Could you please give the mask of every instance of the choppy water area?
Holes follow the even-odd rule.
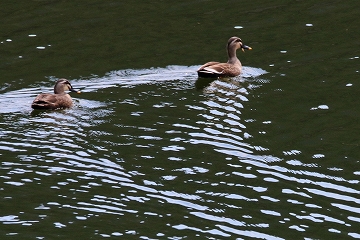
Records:
[[[80,4],[74,1],[36,1],[1,3],[0,68],[0,239],[86,239],[90,238],[167,239],[360,239],[358,130],[359,106],[359,27],[357,2],[281,1],[258,3],[251,1],[190,1],[170,2],[162,1],[120,2],[91,0]],[[224,46],[229,36],[238,36],[254,50],[237,54],[244,66],[243,76],[213,81],[197,78],[195,69],[208,60],[226,61]],[[74,88],[82,90],[82,95],[72,94],[75,105],[71,109],[52,111],[33,111],[29,106],[39,92],[51,92],[56,78],[70,79]]]
[[[252,136],[246,130],[247,123],[253,120],[242,117],[242,111],[246,108],[249,94],[266,82],[261,76],[266,71],[245,66],[243,76],[238,78],[210,81],[206,79],[196,79],[195,67],[170,66],[162,69],[113,71],[103,78],[95,77],[88,80],[72,80],[73,87],[82,89],[84,98],[73,96],[76,104],[72,109],[53,111],[32,111],[29,106],[37,93],[47,89],[43,88],[22,89],[1,94],[0,101],[2,106],[1,149],[1,171],[4,213],[1,218],[6,236],[16,235],[23,238],[24,231],[17,230],[20,226],[34,232],[34,237],[48,237],[65,234],[69,228],[84,228],[76,233],[82,236],[100,235],[105,236],[133,235],[151,238],[176,237],[168,232],[186,231],[188,235],[229,236],[241,222],[230,217],[223,218],[221,212],[243,208],[235,205],[237,201],[255,201],[252,197],[237,193],[237,189],[248,188],[252,191],[263,191],[266,187],[241,185],[232,177],[253,180],[252,166],[243,167],[239,159],[253,162],[258,160],[253,154],[254,147],[245,141]],[[98,221],[108,222],[98,228],[84,227]],[[210,222],[201,227],[193,224],[197,221]],[[103,101],[89,99],[89,94]],[[6,207],[15,204],[19,207]],[[40,232],[31,229],[44,229]],[[19,196],[14,192],[23,192]],[[252,219],[249,214],[245,219]]]
[[[358,185],[357,174],[347,179],[337,174],[345,170],[343,166],[324,167],[314,161],[300,160],[300,150],[288,150],[280,156],[268,155],[266,147],[253,144],[253,137],[267,133],[258,130],[258,125],[272,125],[271,120],[259,123],[254,110],[260,89],[269,82],[267,71],[245,66],[242,77],[212,81],[197,78],[195,73],[196,67],[169,66],[165,68],[113,71],[103,77],[70,80],[74,87],[82,89],[82,95],[74,95],[75,106],[71,109],[54,111],[32,111],[29,106],[38,92],[52,90],[51,86],[23,89],[0,94],[0,102],[2,106],[1,142],[2,214],[1,218],[3,235],[8,236],[41,238],[66,237],[70,230],[74,237],[111,236],[123,236],[150,239],[194,237],[198,236],[218,239],[234,236],[242,238],[287,239],[295,232],[304,233],[316,231],[316,235],[337,236],[357,223]],[[314,160],[326,157],[320,152],[312,156]],[[326,224],[327,228],[313,229],[318,225]],[[355,230],[348,235],[357,237]],[[49,85],[55,82],[49,79]]]

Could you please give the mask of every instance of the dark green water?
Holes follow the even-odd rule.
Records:
[[[0,2],[0,159],[0,239],[100,239],[104,238],[149,239],[345,239],[360,238],[360,204],[359,195],[360,155],[359,144],[360,38],[359,26],[360,4],[356,1],[273,1],[269,2],[239,1],[108,1],[42,1]],[[208,60],[226,61],[225,44],[230,36],[238,36],[254,50],[237,54],[244,66],[242,77],[206,82],[197,79],[196,69]],[[72,109],[52,111],[32,111],[30,104],[39,92],[51,92],[56,78],[68,78],[74,87],[82,90],[82,95],[72,95],[75,105]]]

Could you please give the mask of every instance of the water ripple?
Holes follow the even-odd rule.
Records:
[[[164,229],[170,228],[212,238],[236,236],[241,238],[282,239],[282,231],[305,234],[316,230],[314,226],[328,226],[320,232],[340,234],[359,221],[358,179],[342,176],[343,168],[335,166],[324,168],[326,158],[319,152],[312,154],[311,160],[301,159],[303,152],[294,148],[279,151],[279,156],[265,146],[256,143],[253,124],[259,123],[270,127],[275,124],[272,119],[259,119],[253,116],[252,105],[256,90],[270,82],[263,78],[264,70],[245,67],[243,76],[229,79],[219,79],[202,82],[196,76],[196,67],[170,66],[165,68],[114,71],[102,77],[72,80],[73,85],[83,89],[84,94],[75,99],[75,106],[71,109],[32,113],[29,106],[32,99],[42,88],[36,87],[0,94],[0,104],[9,101],[18,106],[1,108],[0,141],[0,154],[3,159],[0,166],[2,183],[0,189],[5,197],[2,202],[6,209],[12,202],[15,206],[1,215],[0,220],[3,224],[29,226],[46,222],[52,214],[59,212],[64,217],[53,219],[52,224],[55,229],[66,229],[75,223],[106,219],[112,223],[122,222],[122,231],[99,233],[102,237],[140,234],[131,226],[140,222],[150,230],[154,221]],[[158,237],[166,236],[165,231],[152,234]],[[356,237],[357,232],[353,231],[347,235]],[[352,176],[358,176],[358,171],[352,171]]]

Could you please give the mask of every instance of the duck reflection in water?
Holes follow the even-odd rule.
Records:
[[[74,89],[68,80],[62,78],[57,81],[54,87],[54,94],[46,93],[42,93],[37,96],[33,102],[31,106],[34,109],[52,109],[50,110],[65,108],[69,108],[73,106],[73,102],[71,97],[66,91],[76,92],[77,93],[82,93],[79,91]]]

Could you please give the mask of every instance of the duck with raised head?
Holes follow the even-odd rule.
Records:
[[[210,62],[206,63],[200,67],[197,71],[199,77],[210,77],[214,78],[219,77],[234,77],[240,75],[242,69],[242,65],[237,57],[236,53],[237,49],[241,49],[244,53],[244,49],[251,50],[252,48],[244,44],[243,44],[242,40],[238,37],[232,37],[228,40],[227,47],[226,45],[227,51],[228,59],[227,63],[214,62]]]
[[[46,93],[42,93],[37,96],[33,102],[31,106],[34,109],[49,109],[68,108],[72,107],[73,104],[71,96],[65,91],[77,92],[75,93],[82,93],[79,91],[74,89],[70,83],[67,79],[59,79],[56,83],[54,87],[54,94]]]

